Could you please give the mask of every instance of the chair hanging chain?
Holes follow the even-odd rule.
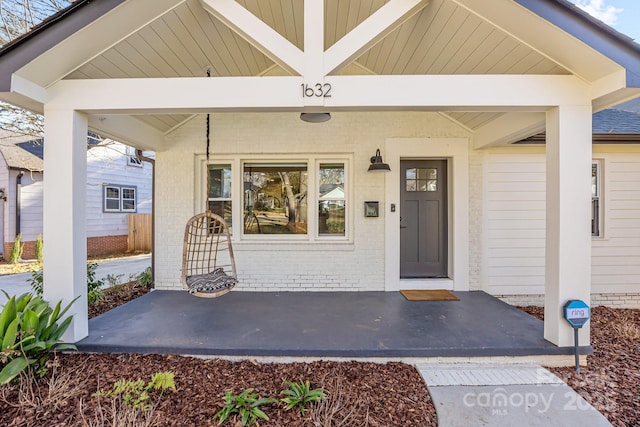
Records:
[[[210,174],[210,170],[208,166],[210,145],[210,115],[208,112],[206,119],[206,149],[207,171],[207,187],[205,191],[205,200],[207,200],[206,205],[206,211],[207,213],[211,212],[208,200],[209,192]],[[209,66],[206,71],[207,77],[211,77],[211,72]]]
[[[210,140],[210,115],[208,112],[206,119],[206,158],[207,162],[209,160]],[[211,77],[211,73],[210,68],[207,68],[207,77]]]

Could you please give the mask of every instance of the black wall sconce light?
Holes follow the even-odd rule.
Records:
[[[375,155],[371,157],[370,162],[371,163],[368,169],[369,172],[380,171],[385,172],[390,171],[390,168],[388,164],[384,163],[379,149],[377,149]]]

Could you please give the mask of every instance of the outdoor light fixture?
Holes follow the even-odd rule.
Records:
[[[299,118],[303,121],[311,123],[320,123],[328,121],[331,117],[330,113],[326,112],[327,113],[301,113]]]
[[[370,162],[371,163],[368,169],[369,172],[376,171],[380,171],[385,172],[390,171],[390,168],[388,164],[384,163],[379,150],[378,148],[375,155],[371,157]]]

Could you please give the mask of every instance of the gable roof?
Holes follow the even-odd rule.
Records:
[[[304,1],[200,0],[79,0],[44,22],[28,34],[0,49],[0,99],[41,112],[45,89],[63,80],[203,77],[209,68],[213,77],[285,76],[293,73],[277,57],[243,30],[254,28],[247,21],[260,26],[259,35],[279,38],[293,50],[304,50]],[[640,94],[640,45],[591,17],[566,0],[341,0],[324,4],[324,45],[327,51],[340,43],[380,11],[395,4],[416,4],[413,9],[350,58],[337,74],[386,75],[573,75],[590,84],[598,84],[602,94],[594,95],[594,108],[598,110]],[[127,116],[128,122],[157,134],[135,140],[115,132],[125,126],[93,121],[89,126],[105,135],[137,145],[136,141],[157,140],[189,119],[193,112],[169,111],[156,110]],[[506,111],[452,109],[439,111],[473,133],[501,118]],[[235,8],[230,19],[221,5]],[[25,91],[13,90],[16,82],[24,84]]]

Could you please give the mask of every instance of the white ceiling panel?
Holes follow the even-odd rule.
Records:
[[[361,56],[349,67],[350,73],[393,75],[435,74],[569,74],[567,70],[510,35],[451,0],[431,0],[424,9],[409,19]],[[67,79],[143,78],[152,77],[190,77],[205,76],[208,68],[213,76],[254,76],[280,73],[274,71],[274,62],[225,25],[203,9],[199,0],[187,0],[86,63],[68,75]],[[238,3],[300,49],[304,46],[304,0],[237,0]],[[325,49],[331,46],[386,4],[390,0],[325,0]],[[472,113],[456,112],[448,115],[470,129],[484,125],[497,117],[500,113]],[[136,116],[140,120],[163,131],[169,130],[189,117],[182,115],[169,116]]]

